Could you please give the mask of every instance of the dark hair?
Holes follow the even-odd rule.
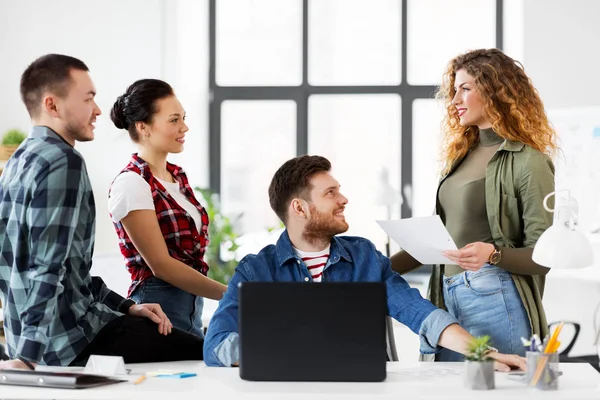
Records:
[[[113,106],[110,115],[112,121],[118,129],[127,129],[133,142],[139,142],[139,134],[134,123],[139,122],[151,123],[155,114],[157,113],[157,101],[174,95],[174,91],[170,85],[162,80],[154,79],[141,79],[129,86],[124,94],[118,97]]]
[[[331,164],[326,158],[319,156],[302,155],[287,161],[277,170],[273,177],[269,187],[269,199],[271,207],[280,219],[285,223],[287,218],[287,211],[289,203],[293,198],[300,197],[306,200],[310,200],[309,193],[312,188],[310,184],[310,180],[316,173],[323,172],[329,172],[331,169]]]
[[[88,67],[80,60],[69,56],[58,54],[48,54],[38,58],[30,64],[22,74],[20,84],[20,91],[22,100],[26,107],[29,114],[32,118],[39,115],[42,97],[45,92],[50,92],[55,95],[62,98],[67,95],[71,81],[71,69],[89,71]]]

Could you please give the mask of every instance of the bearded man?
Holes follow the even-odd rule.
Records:
[[[344,210],[348,200],[340,191],[340,183],[330,174],[331,164],[325,157],[304,155],[288,160],[276,171],[269,188],[270,206],[287,227],[275,245],[269,245],[255,255],[248,255],[241,260],[229,284],[226,292],[210,322],[204,344],[204,362],[210,366],[239,366],[238,303],[238,286],[244,282],[305,282],[312,285],[321,282],[383,282],[386,287],[388,314],[408,327],[420,337],[420,352],[425,353],[435,353],[442,347],[465,354],[472,336],[460,326],[452,316],[423,298],[417,289],[411,288],[405,280],[391,269],[390,260],[378,251],[372,242],[365,238],[348,236],[335,236],[347,231],[349,226],[345,219]],[[525,363],[523,357],[502,354],[495,351],[489,354],[496,362],[496,369],[506,371],[512,366],[524,369]]]

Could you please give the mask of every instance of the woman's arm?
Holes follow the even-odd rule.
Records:
[[[391,267],[394,271],[398,273],[403,274],[410,272],[422,266],[422,264],[405,251],[403,249],[390,257]]]
[[[533,249],[542,233],[552,225],[553,218],[551,213],[545,210],[543,206],[544,197],[555,190],[555,182],[554,166],[551,160],[547,155],[537,152],[530,155],[523,165],[517,176],[515,184],[519,201],[522,206],[523,234],[523,248],[505,248],[502,252],[502,258],[498,266],[512,273],[523,275],[546,275],[549,269],[535,263],[532,259]]]
[[[524,247],[522,248],[501,248],[502,256],[501,260],[498,264],[498,267],[515,274],[522,275],[546,275],[550,269],[539,265],[532,260],[533,247]]]
[[[121,221],[133,244],[150,268],[155,276],[179,288],[195,295],[217,300],[221,299],[228,287],[207,277],[180,261],[172,257],[169,253],[165,242],[154,210],[136,210],[128,213]]]

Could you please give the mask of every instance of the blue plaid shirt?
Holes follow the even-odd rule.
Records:
[[[21,145],[8,162],[0,179],[0,290],[4,314],[4,325],[9,356],[47,365],[68,365],[86,347],[105,324],[117,317],[133,303],[110,291],[101,279],[91,277],[90,272],[94,243],[95,209],[94,197],[84,161],[80,153],[49,128],[35,125],[30,135]]]

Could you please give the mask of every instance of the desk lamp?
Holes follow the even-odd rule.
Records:
[[[593,251],[590,241],[578,227],[578,202],[571,196],[569,191],[565,191],[567,194],[566,198],[561,198],[558,205],[552,209],[548,207],[548,201],[550,197],[556,194],[556,191],[549,194],[544,198],[543,205],[546,210],[554,213],[553,225],[545,231],[540,237],[535,245],[532,257],[533,261],[540,265],[550,268],[570,269],[587,267],[593,264]]]

